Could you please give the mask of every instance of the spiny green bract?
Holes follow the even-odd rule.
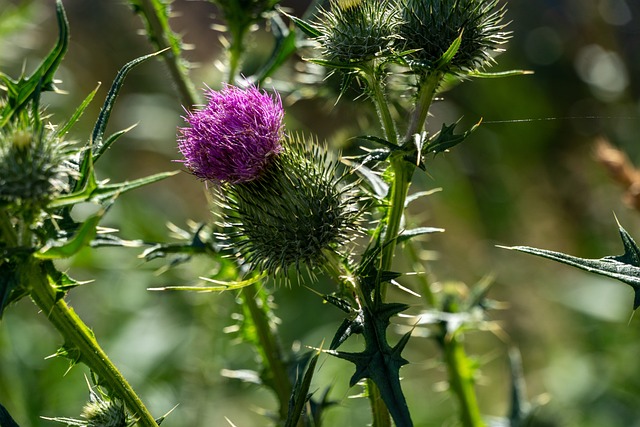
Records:
[[[352,240],[359,230],[358,222],[361,212],[354,187],[343,183],[344,176],[337,173],[338,163],[329,159],[326,148],[312,141],[312,145],[297,137],[288,136],[283,142],[283,150],[260,178],[250,182],[224,186],[222,199],[224,224],[230,231],[221,237],[226,240],[227,247],[235,252],[242,261],[256,271],[265,271],[273,275],[285,275],[293,265],[298,273],[304,265],[310,268],[326,264],[328,253],[338,253],[342,245]]]
[[[405,40],[404,50],[416,50],[406,57],[415,68],[428,70],[434,67],[456,39],[462,34],[461,45],[445,71],[456,72],[463,72],[479,68],[492,60],[492,52],[501,51],[500,46],[508,40],[510,33],[504,31],[506,24],[502,22],[506,10],[504,6],[498,7],[498,0],[399,0],[402,24],[398,27],[401,37]]]
[[[51,200],[68,189],[69,177],[73,176],[76,172],[71,163],[71,151],[68,143],[60,139],[53,129],[44,127],[35,123],[24,123],[19,122],[6,125],[0,132],[0,206],[9,205],[16,209],[24,207],[42,208]]]
[[[331,0],[331,10],[321,9],[317,18],[317,27],[321,34],[316,39],[322,48],[322,54],[325,59],[331,62],[345,64],[366,62],[390,53],[395,42],[398,38],[396,28],[398,24],[397,11],[393,6],[394,2],[386,0],[377,0],[343,1]]]

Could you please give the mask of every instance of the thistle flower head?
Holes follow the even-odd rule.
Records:
[[[498,0],[401,0],[400,5],[402,22],[399,28],[399,33],[405,41],[404,50],[416,50],[407,57],[419,68],[427,70],[435,66],[443,55],[462,33],[461,44],[456,54],[448,65],[450,72],[462,72],[479,68],[492,60],[492,52],[501,51],[500,46],[508,40],[510,33],[503,31],[507,24],[502,22],[506,9],[498,6]]]
[[[59,138],[53,129],[47,128],[30,123],[17,122],[8,125],[0,131],[0,205],[29,206],[36,208],[41,208],[58,195],[68,189],[69,179],[75,174],[75,170],[71,167],[69,144]]]
[[[389,0],[332,0],[330,10],[321,9],[318,16],[316,25],[321,34],[316,40],[321,46],[324,59],[336,63],[362,63],[390,53],[397,36],[396,27],[398,23],[397,19],[397,11]]]
[[[278,153],[282,150],[281,141],[283,134],[283,109],[279,96],[274,98],[254,87],[243,89],[232,86],[226,86],[220,91],[210,90],[207,94],[209,103],[198,111],[188,113],[185,118],[190,126],[179,129],[180,133],[178,147],[184,157],[183,161],[188,170],[199,178],[216,182],[239,183],[252,181],[258,177]]]
[[[304,266],[310,267],[323,266],[327,261],[327,253],[339,252],[341,245],[351,240],[359,229],[358,220],[362,209],[358,207],[358,199],[352,186],[343,185],[342,178],[337,172],[338,164],[328,158],[327,149],[314,142],[313,146],[297,137],[287,137],[283,151],[259,179],[250,182],[224,187],[224,218],[230,232],[224,236],[230,249],[234,250],[241,259],[255,270],[266,271],[271,274],[286,274],[293,265],[298,272]]]

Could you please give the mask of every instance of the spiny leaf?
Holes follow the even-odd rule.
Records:
[[[154,288],[147,288],[151,291],[184,291],[207,292],[221,292],[231,290],[237,290],[254,284],[266,277],[266,273],[241,281],[223,281],[202,277],[199,279],[215,284],[215,286],[170,286]]]
[[[332,350],[336,349],[349,338],[352,334],[362,334],[364,331],[364,314],[362,311],[358,311],[350,318],[345,319],[336,331],[333,338],[329,348]]]
[[[99,222],[106,210],[102,208],[98,213],[90,217],[80,226],[75,235],[65,242],[54,242],[45,246],[41,250],[34,254],[34,257],[42,259],[57,259],[70,257],[86,246],[88,246],[96,235]]]
[[[423,197],[431,195],[437,192],[442,191],[442,188],[433,188],[435,189],[424,191],[418,192],[407,196],[405,203],[405,207],[406,207],[411,203]]]
[[[124,193],[161,180],[172,176],[180,172],[178,171],[173,171],[156,174],[130,181],[114,184],[98,184],[93,180],[89,180],[83,189],[79,191],[58,197],[50,202],[48,208],[57,208],[69,206],[82,202],[89,201],[102,202],[116,197]]]
[[[0,427],[19,427],[19,426],[11,416],[8,411],[4,406],[0,404]]]
[[[463,32],[461,31],[459,35],[451,44],[436,63],[436,68],[441,69],[446,67],[453,59],[457,53],[460,48],[462,42],[462,38]]]
[[[65,135],[78,120],[81,116],[87,107],[93,99],[99,88],[100,84],[99,83],[96,87],[84,100],[65,124],[59,128],[56,132],[61,137]]]
[[[289,409],[284,427],[293,427],[297,426],[305,406],[310,398],[309,390],[319,356],[320,351],[319,349],[310,359],[304,374],[304,376],[298,378],[292,392],[289,404]]]
[[[485,72],[478,70],[474,70],[465,75],[467,76],[478,78],[496,78],[516,76],[525,75],[529,75],[534,74],[534,71],[528,70],[512,70],[501,72]]]
[[[634,298],[633,309],[636,310],[640,305],[640,249],[624,228],[618,224],[620,234],[625,252],[621,255],[617,256],[609,256],[598,259],[588,259],[571,256],[563,253],[523,246],[508,247],[498,246],[503,248],[527,253],[546,258],[575,267],[593,273],[616,279],[625,283],[632,287],[634,291]]]
[[[401,367],[408,363],[401,354],[409,339],[410,333],[405,334],[395,346],[391,348],[386,339],[386,330],[390,322],[391,317],[408,308],[405,304],[395,304],[381,303],[375,308],[371,309],[365,306],[362,310],[363,319],[362,326],[362,333],[365,339],[365,350],[358,353],[344,352],[329,350],[328,353],[356,364],[356,370],[350,381],[351,387],[364,378],[371,379],[376,384],[389,411],[398,427],[409,427],[413,426],[406,401],[401,388],[399,371]]]
[[[276,9],[281,13],[286,16],[309,37],[314,38],[321,36],[322,34],[318,29],[305,21],[287,13],[279,7]]]
[[[404,230],[397,238],[397,244],[408,240],[414,237],[422,235],[436,233],[440,232],[444,232],[445,230],[441,228],[431,227],[420,227],[408,230]]]
[[[94,157],[94,161],[97,161],[100,157],[110,146],[103,139],[104,133],[117,96],[122,86],[127,75],[133,68],[141,63],[166,51],[166,49],[161,51],[146,55],[135,59],[127,63],[117,74],[108,93],[93,130],[91,141],[92,143],[92,150],[87,152],[84,156],[91,155]]]
[[[438,134],[436,138],[424,146],[424,155],[430,153],[437,154],[445,151],[462,142],[481,124],[481,120],[472,127],[472,128],[460,134],[454,132],[455,128],[458,124],[458,122],[448,126],[444,123],[441,130]]]
[[[40,94],[43,91],[52,89],[54,75],[64,56],[68,48],[69,40],[68,20],[61,1],[57,0],[56,5],[56,13],[59,30],[59,34],[57,42],[52,50],[30,77],[25,79],[21,78],[17,81],[13,81],[5,75],[1,73],[0,78],[6,86],[8,99],[6,104],[0,114],[0,128],[4,127],[14,115],[24,109],[30,101],[34,101],[34,107],[38,106]],[[37,111],[36,107],[33,111]]]
[[[357,139],[361,139],[377,143],[388,149],[393,150],[391,151],[398,149],[399,147],[395,144],[383,138],[377,136],[371,135],[361,135],[363,136],[358,136]]]

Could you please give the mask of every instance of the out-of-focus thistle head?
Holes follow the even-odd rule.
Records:
[[[367,62],[377,58],[382,58],[391,54],[395,43],[398,38],[397,31],[398,20],[397,16],[398,12],[391,0],[332,0],[330,10],[321,9],[318,15],[314,26],[321,34],[315,39],[321,46],[323,59],[335,64],[354,65]]]
[[[48,202],[60,194],[68,190],[69,180],[77,174],[70,161],[71,155],[70,144],[60,139],[54,129],[44,127],[29,120],[11,122],[0,130],[0,206],[10,206],[14,209],[31,208],[40,209],[45,207]]]
[[[222,183],[239,183],[251,181],[257,178],[281,150],[281,140],[283,136],[283,110],[279,96],[274,98],[254,87],[243,89],[232,86],[226,86],[220,91],[210,90],[207,94],[209,101],[207,105],[198,111],[188,113],[185,118],[190,126],[179,129],[178,147],[184,157],[183,162],[189,171],[201,179]]]
[[[402,21],[398,29],[404,41],[404,50],[416,50],[405,57],[417,72],[427,72],[439,66],[439,61],[455,40],[462,34],[460,47],[453,58],[443,71],[458,73],[463,73],[483,67],[492,61],[492,53],[502,51],[501,46],[510,38],[510,32],[503,31],[507,24],[503,22],[506,9],[498,6],[498,0],[399,0]]]
[[[303,266],[311,268],[325,265],[333,252],[339,254],[342,246],[353,239],[359,230],[358,220],[361,214],[358,197],[354,187],[343,182],[344,175],[338,173],[338,162],[330,159],[326,148],[315,141],[304,141],[298,136],[285,138],[282,151],[260,178],[252,181],[223,187],[224,196],[221,200],[225,228],[229,231],[223,237],[231,250],[255,271],[265,271],[273,275],[285,275],[292,266],[299,272]]]

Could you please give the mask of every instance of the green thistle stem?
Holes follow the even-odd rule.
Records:
[[[420,79],[416,107],[412,114],[410,123],[405,138],[406,141],[410,141],[414,135],[422,132],[427,119],[429,110],[438,89],[445,74],[441,72],[433,72]]]
[[[369,92],[379,117],[384,135],[387,140],[393,144],[398,145],[398,139],[395,123],[391,115],[386,98],[384,93],[382,81],[377,77],[374,64],[369,64],[372,65],[361,69],[361,73],[367,84]],[[383,399],[379,389],[373,380],[367,378],[367,392],[372,414],[372,427],[391,427],[391,417],[387,407]],[[367,301],[367,296],[361,295],[363,303]],[[402,209],[398,214],[402,215]],[[404,192],[406,198],[406,189]]]
[[[390,112],[383,88],[383,83],[378,77],[375,70],[375,66],[368,66],[361,69],[361,74],[367,83],[370,93],[380,120],[385,138],[393,144],[398,145],[398,138],[395,124]]]
[[[234,85],[240,70],[241,59],[244,52],[244,41],[249,27],[241,26],[235,26],[230,28],[231,34],[231,39],[228,51],[229,57],[229,66],[227,79],[227,83]]]
[[[396,245],[396,240],[399,234],[401,221],[404,214],[405,203],[415,166],[407,162],[405,159],[396,157],[391,162],[390,168],[393,172],[393,180],[391,190],[389,211],[387,219],[387,225],[383,243],[381,267],[382,271],[389,270],[391,267]],[[386,283],[381,290],[381,294],[383,301],[386,294]]]
[[[415,166],[400,158],[393,158],[390,167],[393,173],[393,180],[391,188],[390,204],[385,235],[383,244],[381,270],[390,270],[395,250],[396,242],[400,229],[400,224],[403,216],[408,192]],[[418,101],[414,110],[404,144],[409,143],[414,134],[422,132],[430,108],[443,75],[439,72],[428,75],[420,84],[418,95]],[[381,295],[383,299],[386,293],[386,285],[382,284]]]
[[[200,103],[192,82],[189,78],[186,68],[181,62],[181,48],[170,28],[164,11],[168,6],[161,3],[160,0],[130,0],[131,3],[136,6],[146,23],[148,37],[158,50],[170,48],[163,56],[181,99],[181,103],[186,107],[190,107]]]
[[[256,301],[256,297],[258,292],[255,284],[251,286],[242,288],[241,293],[241,298],[243,303],[248,310],[252,318],[260,345],[258,347],[267,366],[268,370],[272,374],[273,386],[279,402],[279,415],[282,420],[286,420],[289,400],[292,390],[292,385],[288,376],[286,367],[283,361],[282,353],[263,309],[259,307]]]
[[[459,400],[461,413],[460,414],[463,427],[483,427],[485,426],[480,413],[474,389],[473,369],[462,344],[458,339],[454,333],[450,336],[445,336],[441,342],[444,353],[445,360],[448,368],[450,387]]]
[[[101,381],[119,397],[138,420],[138,424],[144,427],[157,427],[157,423],[143,403],[97,342],[92,332],[72,309],[62,299],[58,299],[55,290],[51,285],[41,263],[33,259],[29,259],[21,266],[23,280],[30,284],[31,298],[47,317],[47,318],[63,337],[66,344],[76,349],[80,354],[80,360],[88,366],[99,377]]]

